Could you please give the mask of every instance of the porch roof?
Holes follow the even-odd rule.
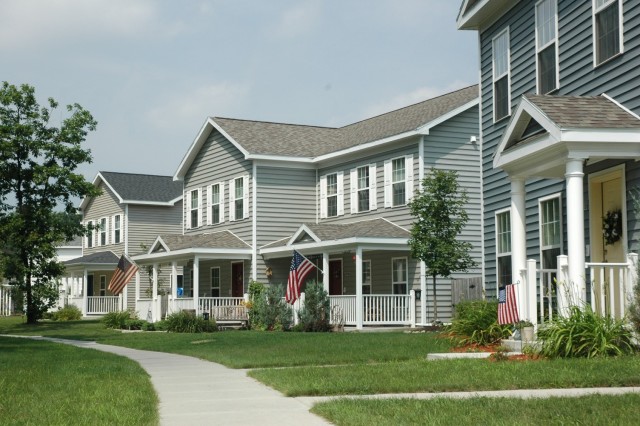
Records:
[[[367,245],[371,247],[387,248],[391,246],[402,249],[408,249],[407,242],[411,233],[406,229],[384,218],[378,218],[348,223],[338,223],[304,224],[291,236],[271,243],[261,247],[260,252],[264,255],[280,253],[290,253],[292,249],[308,251],[312,250],[337,248],[352,245]]]
[[[208,257],[231,258],[244,257],[251,254],[251,246],[230,231],[225,230],[216,232],[191,235],[169,234],[158,236],[147,253],[134,256],[133,260],[164,259],[182,257],[190,257],[197,256]]]
[[[89,268],[103,267],[108,268],[115,268],[119,261],[119,256],[109,250],[105,251],[93,253],[63,262],[63,263],[68,269]]]
[[[570,158],[595,161],[611,158],[619,158],[623,159],[640,157],[640,117],[609,96],[572,96],[532,95],[523,95],[499,144],[493,161],[494,167],[504,169],[509,175],[525,177],[560,178],[564,177],[566,160]]]

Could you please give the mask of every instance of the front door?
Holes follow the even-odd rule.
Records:
[[[94,296],[94,276],[92,275],[87,275],[87,296]]]
[[[238,262],[236,263],[232,263],[232,284],[231,282],[232,290],[232,297],[243,297],[244,293],[244,262]]]
[[[342,278],[342,259],[329,260],[329,295],[343,295]]]

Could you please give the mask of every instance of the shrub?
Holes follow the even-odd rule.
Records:
[[[284,295],[284,287],[281,285],[272,285],[268,287],[263,286],[262,290],[258,290],[254,293],[254,297],[251,301],[250,318],[250,326],[252,329],[273,331],[285,331],[290,329],[293,321],[292,310],[283,299]]]
[[[481,300],[479,301],[465,301],[456,305],[454,317],[450,326],[447,327],[447,330],[455,341],[461,345],[471,344],[484,345],[496,343],[501,339],[508,337],[510,333],[510,327],[507,325],[499,325],[497,321],[497,301],[489,301]]]
[[[212,332],[217,331],[217,326],[215,320],[205,320],[191,312],[181,311],[167,316],[165,320],[167,331],[181,333],[191,333]]]
[[[583,308],[573,305],[570,309],[570,315],[566,317],[558,317],[541,327],[538,331],[538,339],[542,341],[541,355],[553,358],[559,358],[618,356],[632,353],[634,349],[632,342],[632,333],[625,325],[624,320],[618,320],[609,316],[601,316],[597,314],[588,305]]]
[[[304,306],[299,310],[299,315],[301,327],[299,327],[302,331],[315,332],[325,332],[330,331],[331,327],[329,319],[330,315],[330,301],[327,293],[321,284],[314,281],[308,284],[305,291],[305,299]]]
[[[56,321],[69,321],[80,320],[82,316],[82,312],[77,306],[73,305],[68,305],[64,307],[53,313],[52,319]]]
[[[168,329],[167,323],[166,320],[162,320],[154,323],[148,323],[151,327],[152,325],[153,330],[146,330],[149,331],[167,331]]]
[[[640,333],[640,274],[637,275],[635,287],[634,285],[631,303],[628,310],[628,317],[631,324],[637,333]],[[640,261],[637,266],[637,270],[640,271]]]
[[[146,321],[135,318],[130,318],[125,321],[124,326],[123,328],[129,330],[141,330],[146,322]]]
[[[102,318],[102,322],[104,323],[106,328],[117,329],[124,329],[126,325],[126,322],[132,318],[130,311],[117,311],[115,312],[111,312],[107,314]]]
[[[155,331],[156,329],[154,323],[149,323],[151,322],[144,321],[142,325],[141,326],[141,330],[146,331]]]

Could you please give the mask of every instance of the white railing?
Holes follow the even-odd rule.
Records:
[[[82,310],[82,305],[83,307],[84,300],[82,296],[69,296],[67,300],[67,304],[70,305],[76,306],[78,309]]]
[[[557,301],[555,280],[557,272],[557,269],[542,269],[536,271],[539,275],[539,285],[538,294],[539,310],[538,314],[540,318],[541,322],[551,321],[556,314],[557,316],[557,310],[556,299]]]
[[[248,319],[247,310],[246,306],[244,304],[244,297],[199,297],[199,312],[209,312],[212,317],[217,320],[242,320],[244,321]]]
[[[13,308],[13,302],[11,296],[11,290],[9,286],[0,286],[0,316],[8,316],[12,314],[14,309]]]
[[[593,310],[601,315],[609,315],[616,318],[622,318],[626,312],[628,301],[628,296],[631,292],[633,285],[632,273],[630,263],[592,263],[585,264],[589,272],[591,286],[591,306]]]
[[[87,314],[104,314],[119,311],[119,296],[87,296]]]
[[[195,309],[194,302],[194,298],[177,298],[173,299],[169,298],[168,314],[179,312],[183,310],[191,310]]]
[[[356,295],[351,296],[347,296],[329,296],[330,302],[330,312],[335,313],[339,312],[342,316],[342,320],[345,325],[356,325]],[[334,318],[331,318],[331,322],[334,323],[336,322]]]
[[[410,305],[411,297],[408,295],[363,295],[363,324],[411,324],[410,311]]]

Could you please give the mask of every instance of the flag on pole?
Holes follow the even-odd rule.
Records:
[[[123,253],[120,259],[108,286],[108,290],[115,295],[119,295],[130,280],[133,276],[139,269],[137,265],[129,261]]]
[[[515,284],[510,284],[499,288],[498,301],[498,323],[502,325],[515,323],[519,321],[519,316],[516,301],[515,288]]]
[[[294,250],[288,278],[286,294],[285,299],[287,303],[292,304],[300,297],[300,288],[303,281],[315,266],[311,261]]]

